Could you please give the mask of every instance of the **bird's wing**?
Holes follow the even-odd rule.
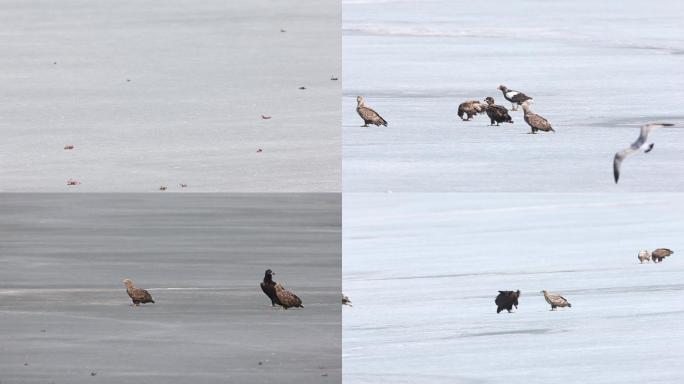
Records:
[[[366,120],[370,121],[374,121],[379,118],[380,118],[380,115],[372,109],[367,107],[359,107],[358,110],[360,115]]]
[[[277,293],[278,299],[284,304],[288,306],[292,306],[292,307],[301,305],[301,299],[300,299],[293,293],[289,291],[285,290],[278,290]]]
[[[546,119],[539,115],[534,113],[529,113],[529,118],[535,127],[536,128],[542,128],[547,129],[551,128],[551,125]]]
[[[621,151],[616,153],[614,159],[613,163],[614,179],[617,185],[620,175],[620,170],[622,161],[628,156],[636,152],[639,149],[634,149],[632,145],[631,147],[625,149]]]

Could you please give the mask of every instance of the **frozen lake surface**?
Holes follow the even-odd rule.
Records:
[[[155,0],[27,2],[0,0],[0,43],[4,52],[0,62],[0,136],[4,145],[0,155],[0,191],[62,191],[135,192],[154,191],[163,184],[174,192],[182,182],[192,191],[237,191],[336,192],[340,190],[340,106],[341,81],[330,81],[333,75],[341,77],[341,10],[337,0],[235,1],[210,0],[194,3],[178,0]],[[82,183],[76,187],[66,187],[70,177]],[[65,145],[75,145],[74,151],[64,151]]]
[[[673,0],[655,0],[647,6],[634,1],[615,3],[584,0],[563,3],[531,0],[488,5],[462,1],[405,1],[343,0],[343,154],[343,183],[345,192],[426,191],[681,191],[684,187],[684,75],[684,27],[680,15],[684,13],[684,3]],[[485,114],[465,123],[456,114],[460,102],[493,96],[498,104],[510,107],[498,89],[500,83],[534,97],[533,110],[548,119],[556,129],[556,134],[527,135],[530,129],[524,121],[522,111],[511,113],[515,123],[491,128]],[[683,129],[657,130],[652,137],[656,148],[646,156],[638,155],[625,161],[620,185],[615,187],[612,175],[612,156],[636,140],[640,124],[657,121],[673,122]],[[357,94],[365,96],[367,104],[389,121],[389,128],[360,128],[361,121],[355,110]]]
[[[2,384],[49,383],[341,383],[341,325],[340,296],[341,273],[339,196],[328,194],[288,195],[244,195],[56,194],[21,195],[5,194],[0,201],[0,380]],[[259,286],[266,268],[276,271],[275,279],[302,298],[305,309],[281,310],[272,308]],[[150,291],[157,303],[133,308],[121,280],[131,277],[137,285]]]
[[[345,383],[646,383],[680,383],[683,376],[678,364],[684,357],[684,329],[680,323],[684,310],[684,263],[682,259],[684,218],[684,197],[672,194],[491,194],[345,194],[343,289],[355,306],[343,310],[343,362]],[[498,290],[518,290],[522,292],[517,312],[497,314],[494,300]],[[640,249],[654,250],[659,247],[672,248],[676,253],[659,264],[638,264],[637,255]],[[573,306],[553,312],[539,292],[544,289],[562,294]]]

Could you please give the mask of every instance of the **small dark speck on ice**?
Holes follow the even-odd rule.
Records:
[[[263,152],[263,151],[260,147],[259,150],[258,148],[256,152],[259,153]]]
[[[307,88],[303,86],[302,86],[298,88],[301,90],[305,90]]]
[[[263,362],[259,361],[258,364],[258,365],[262,366],[260,365],[263,365]]]
[[[98,374],[95,372],[91,372],[90,374],[91,376],[95,376]]]

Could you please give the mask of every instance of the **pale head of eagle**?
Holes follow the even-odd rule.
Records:
[[[128,288],[134,287],[133,286],[133,281],[127,278],[122,281],[124,285]]]
[[[357,96],[357,105],[359,106],[363,106],[365,105],[364,98],[361,96]]]

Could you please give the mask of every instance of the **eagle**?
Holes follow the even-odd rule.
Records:
[[[382,126],[387,126],[387,122],[376,112],[372,109],[366,106],[363,96],[357,96],[357,106],[356,110],[360,117],[364,120],[364,125],[361,127],[368,127],[368,124],[373,124],[377,126],[384,125]]]
[[[505,85],[501,85],[497,88],[502,91],[505,99],[512,103],[512,110],[515,111],[517,110],[517,105],[522,105],[525,101],[532,100],[533,102],[533,99],[521,92],[513,90],[508,89]]]
[[[546,119],[539,115],[532,112],[527,101],[522,103],[524,114],[524,119],[531,128],[531,133],[535,134],[538,131],[555,132],[550,123]]]
[[[559,295],[551,293],[549,293],[545,290],[541,291],[541,294],[542,292],[547,303],[551,304],[551,310],[553,311],[554,310],[558,307],[571,307],[571,304],[563,297]]]
[[[486,109],[486,105],[477,100],[471,100],[463,102],[459,105],[458,110],[458,115],[463,121],[467,121],[471,120],[474,115],[484,113]],[[468,118],[464,118],[465,115]]]
[[[142,304],[147,303],[155,303],[151,295],[146,289],[138,288],[133,285],[133,281],[127,278],[122,281],[126,287],[128,295],[132,299],[133,305],[138,306],[142,303]]]
[[[486,110],[487,115],[490,119],[490,125],[494,125],[495,121],[497,126],[502,122],[514,123],[511,117],[508,113],[508,111],[504,106],[495,105],[495,101],[493,97],[488,97],[483,100],[487,103]]]
[[[520,296],[520,291],[519,290],[515,291],[498,291],[499,293],[495,300],[495,304],[497,305],[497,313],[499,313],[505,309],[510,313],[513,307],[517,309],[518,303],[518,299]]]
[[[648,250],[641,250],[638,254],[638,258],[640,262],[641,263],[643,263],[645,261],[650,262],[651,258],[651,255]]]
[[[263,292],[268,296],[271,301],[273,307],[280,304],[277,297],[275,287],[277,283],[273,281],[272,277],[275,273],[271,269],[267,269],[264,276],[263,280],[260,285]]]
[[[276,282],[275,289],[276,294],[278,301],[277,305],[278,303],[283,309],[287,309],[293,307],[299,307],[304,308],[301,299],[293,293],[287,290],[280,284]]]
[[[654,263],[657,263],[662,262],[663,259],[673,254],[675,252],[671,250],[666,248],[658,248],[651,253],[651,258],[653,259]]]
[[[352,304],[351,300],[347,296],[343,294],[342,297],[341,301],[342,305],[347,305],[351,307],[352,305]]]

